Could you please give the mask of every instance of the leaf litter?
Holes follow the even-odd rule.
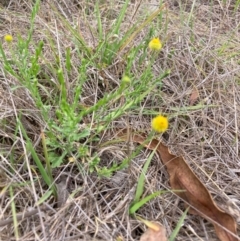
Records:
[[[184,190],[184,192],[175,192],[183,201],[184,199],[186,205],[190,207],[189,212],[193,214],[198,215],[210,221],[214,225],[215,231],[217,235],[221,241],[237,241],[236,223],[232,216],[219,208],[213,200],[211,195],[207,189],[192,171],[188,165],[182,157],[171,154],[167,146],[162,143],[156,139],[152,139],[149,143],[146,143],[147,136],[143,134],[137,134],[133,133],[132,137],[132,141],[140,144],[144,146],[150,150],[155,150],[166,167],[170,177],[170,184],[172,189],[179,190]],[[119,137],[124,140],[127,140],[126,130],[120,131]]]

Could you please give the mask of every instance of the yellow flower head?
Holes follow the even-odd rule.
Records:
[[[165,117],[161,115],[158,116],[152,119],[152,124],[151,122],[152,128],[152,129],[158,132],[165,132],[168,128],[168,121],[167,117]]]
[[[5,35],[4,38],[5,41],[9,43],[13,41],[13,39],[12,35]]]
[[[148,45],[151,50],[157,50],[157,51],[161,50],[162,46],[162,44],[159,38],[153,38],[149,43],[149,45]]]

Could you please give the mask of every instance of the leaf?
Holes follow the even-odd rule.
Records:
[[[37,201],[36,206],[41,205],[43,203],[52,195],[53,191],[51,188],[50,190],[49,190]]]
[[[143,219],[139,217],[136,217],[145,224],[148,228],[145,233],[141,236],[140,241],[167,241],[166,232],[165,228],[159,224],[155,222],[151,222]]]
[[[192,171],[187,164],[183,158],[174,155],[170,153],[167,147],[157,140],[153,139],[150,143],[146,143],[146,136],[143,134],[133,134],[132,141],[141,144],[147,148],[151,150],[156,150],[161,159],[163,163],[166,167],[170,177],[170,182],[172,189],[181,190],[185,190],[185,192],[181,192],[177,193],[190,207],[189,211],[193,214],[197,214],[210,221],[214,226],[217,235],[221,241],[237,241],[236,223],[232,216],[217,207],[208,191],[205,187]],[[127,140],[126,130],[122,130],[122,132],[118,134],[121,139]]]
[[[158,196],[168,192],[169,191],[159,191],[155,192],[149,195],[137,202],[132,205],[129,210],[129,214],[133,214],[141,207],[146,203],[151,200]]]
[[[168,240],[169,241],[174,241],[176,237],[179,232],[179,231],[182,226],[187,215],[187,213],[189,209],[189,207],[188,207],[183,214],[179,221],[177,225],[171,234],[171,235]]]
[[[145,176],[149,166],[154,154],[154,152],[152,152],[152,153],[148,158],[145,164],[144,165],[142,172],[139,178],[136,190],[136,192],[133,202],[133,204],[137,203],[140,199],[140,198],[142,195],[144,190]],[[131,211],[130,212],[131,214]]]
[[[191,106],[195,104],[199,97],[199,93],[197,88],[194,86],[192,90],[191,94],[189,98],[189,105]]]

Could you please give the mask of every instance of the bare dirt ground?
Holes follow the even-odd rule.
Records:
[[[167,27],[163,36],[164,47],[156,62],[156,74],[162,70],[171,69],[171,74],[163,80],[162,93],[152,92],[142,104],[142,108],[161,110],[174,116],[170,122],[170,128],[163,136],[163,140],[174,154],[182,155],[193,170],[210,192],[218,206],[228,212],[240,223],[240,156],[239,152],[240,74],[239,56],[240,52],[240,9],[235,9],[236,1],[197,1],[192,9],[193,2],[187,1],[165,1],[167,12]],[[37,208],[34,201],[44,195],[46,188],[39,179],[33,186],[29,184],[29,174],[24,161],[26,156],[31,159],[25,148],[22,137],[15,133],[17,126],[15,113],[21,113],[21,120],[41,157],[40,128],[44,129],[46,125],[29,92],[23,88],[18,88],[12,93],[12,86],[21,86],[16,78],[5,73],[0,61],[0,152],[1,156],[0,199],[0,240],[15,240],[10,193],[4,189],[10,183],[25,183],[25,185],[16,185],[14,196],[17,213],[20,217],[18,224],[20,240],[118,240],[138,240],[145,229],[143,224],[128,214],[128,209],[133,197],[141,167],[151,153],[144,149],[132,160],[130,168],[117,172],[110,178],[105,177],[99,178],[96,173],[80,172],[74,163],[69,162],[54,170],[54,177],[62,197],[62,204],[54,205],[51,198]],[[92,15],[95,1],[50,1],[46,0],[41,2],[41,6],[36,20],[33,38],[36,42],[40,40],[45,41],[44,58],[51,62],[54,57],[51,52],[52,45],[47,41],[49,32],[56,37],[63,50],[71,44],[71,34],[62,25],[62,17],[71,24],[75,24],[81,34],[90,46],[95,47],[97,40],[90,29],[97,25]],[[158,221],[166,228],[168,236],[172,232],[185,209],[182,201],[173,193],[169,192],[149,202],[140,209],[138,214],[145,219]],[[33,5],[32,1],[24,0],[2,1],[0,3],[0,38],[9,33],[15,38],[19,35],[26,37]],[[175,240],[218,240],[212,224],[202,218],[189,214]],[[158,157],[154,157],[147,175],[145,188],[147,194],[157,190],[170,190],[168,174]],[[108,166],[110,161],[121,162],[128,154],[126,144],[112,143],[105,147],[93,146],[100,156],[102,166]],[[147,1],[131,1],[126,19],[126,27],[132,21],[136,21],[143,11],[154,11],[156,5]],[[120,118],[116,124],[127,127],[129,118],[135,129],[150,131],[150,118],[134,112]],[[103,25],[106,30],[116,17],[121,6],[121,0],[112,5],[106,1],[101,1],[101,12],[109,17]],[[94,85],[85,86],[83,99],[87,100],[87,104],[91,104],[96,92]],[[197,89],[199,96],[197,104],[201,107],[188,105],[193,89]],[[101,136],[101,143],[115,139],[114,133],[106,131]],[[108,75],[115,79],[118,74],[109,68]],[[137,16],[132,20],[132,13],[138,8]],[[73,55],[76,67],[80,61]],[[146,33],[142,31],[138,36],[139,40]],[[50,71],[43,64],[42,71]],[[88,77],[94,82],[94,74]],[[76,79],[77,71],[71,77]],[[15,168],[11,169],[13,161]],[[46,84],[46,88],[52,88]],[[130,147],[135,148],[137,144]]]

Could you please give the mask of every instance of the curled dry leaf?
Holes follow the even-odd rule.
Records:
[[[183,158],[174,155],[170,153],[167,147],[157,140],[153,139],[150,143],[146,143],[146,136],[138,134],[133,134],[132,141],[143,145],[147,148],[151,150],[156,150],[161,159],[163,163],[166,167],[170,177],[170,183],[172,188],[176,190],[184,190],[184,192],[177,192],[176,194],[182,198],[190,207],[190,212],[199,215],[213,223],[217,235],[221,241],[237,241],[236,223],[233,218],[233,217],[216,206],[209,192],[201,182],[195,175],[189,167]],[[120,139],[127,140],[125,129],[119,135]]]
[[[151,222],[146,220],[141,220],[145,223],[144,224],[148,226],[148,228],[145,233],[143,233],[140,239],[140,241],[167,241],[166,232],[165,228],[159,224],[155,222]]]

